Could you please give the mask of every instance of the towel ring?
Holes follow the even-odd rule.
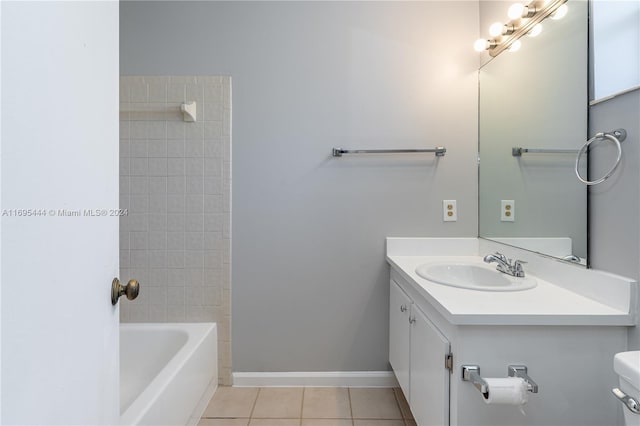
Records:
[[[623,129],[617,129],[610,133],[606,132],[600,132],[590,139],[582,146],[578,152],[575,163],[575,172],[578,179],[583,183],[589,186],[600,184],[609,178],[615,171],[619,165],[622,155],[621,141],[624,141],[626,137],[626,131]],[[604,176],[598,179],[591,181],[584,179],[579,172],[579,164],[582,154],[586,152],[590,145],[595,141],[601,139],[608,139],[616,144],[617,151],[617,157],[614,164]]]

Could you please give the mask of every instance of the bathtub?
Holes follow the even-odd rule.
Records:
[[[215,323],[188,323],[144,324],[120,324],[120,425],[181,425],[196,424],[217,385],[217,331]]]

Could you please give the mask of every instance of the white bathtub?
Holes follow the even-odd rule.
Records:
[[[121,425],[186,425],[195,422],[205,407],[206,401],[213,393],[217,384],[217,331],[215,323],[200,323],[190,324],[168,323],[166,324],[121,324],[120,341],[120,396]]]

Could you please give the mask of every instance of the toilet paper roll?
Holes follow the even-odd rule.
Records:
[[[488,397],[484,402],[488,404],[496,404],[522,406],[527,403],[528,397],[527,384],[521,377],[509,377],[507,378],[486,378],[484,379],[488,385],[489,393]]]

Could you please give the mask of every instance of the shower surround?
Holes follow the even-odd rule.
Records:
[[[120,84],[120,209],[128,209],[120,223],[120,275],[124,279],[137,278],[141,284],[140,296],[135,301],[120,304],[121,322],[216,322],[218,326],[218,360],[220,384],[231,384],[230,300],[231,232],[231,78],[224,76],[121,76]],[[198,104],[196,122],[185,122],[180,107],[181,103],[194,101]]]

